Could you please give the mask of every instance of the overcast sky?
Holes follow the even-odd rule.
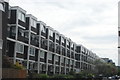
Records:
[[[102,57],[107,57],[111,59],[117,64],[118,64],[118,48],[117,50],[118,44],[117,32],[118,30],[118,1],[120,0],[10,0],[10,5],[13,6],[19,6],[25,10],[26,10],[28,14],[33,14],[36,18],[37,16],[38,20],[45,22],[47,25],[52,27],[59,32],[67,37],[71,39],[78,44],[81,44],[90,50],[91,50],[99,56]]]

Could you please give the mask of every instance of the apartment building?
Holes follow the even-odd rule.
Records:
[[[70,39],[65,36],[52,28],[53,27],[48,26],[43,22],[42,21],[38,21],[36,17],[31,14],[26,14],[26,11],[23,9],[17,6],[9,6],[9,3],[5,2],[2,2],[2,5],[4,10],[2,12],[6,17],[6,18],[3,23],[2,28],[3,31],[4,29],[4,33],[2,33],[3,37],[3,43],[4,47],[3,55],[5,55],[9,56],[11,61],[13,61],[14,65],[17,61],[18,62],[24,66],[25,66],[27,70],[31,70],[37,73],[43,73],[51,75],[52,74],[68,74],[71,70],[74,71],[79,72],[83,70],[94,70],[95,67],[94,62],[98,57],[96,54],[89,50],[85,47],[83,45],[79,45],[74,42]]]

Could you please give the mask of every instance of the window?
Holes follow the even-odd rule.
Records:
[[[64,63],[64,57],[61,57],[61,63]]]
[[[72,60],[70,60],[70,65],[73,65]]]
[[[36,21],[33,19],[31,19],[31,26],[35,28],[36,28]]]
[[[71,44],[71,48],[75,47],[74,46],[72,42]]]
[[[70,63],[69,62],[68,58],[67,60],[66,58],[66,64]]]
[[[2,49],[2,44],[3,44],[2,40],[0,40],[0,49]]]
[[[67,39],[67,46],[69,46],[69,41]]]
[[[56,34],[56,40],[59,40],[59,36],[60,35]]]
[[[24,51],[24,45],[23,45],[19,43],[17,43],[16,51],[19,53],[23,53]]]
[[[47,53],[49,54],[47,55],[48,59],[52,60],[52,54],[51,53]]]
[[[41,32],[46,33],[46,29],[44,25],[41,25]]]
[[[53,37],[53,31],[51,30],[49,30],[49,36]]]
[[[25,22],[25,14],[23,12],[19,11],[18,19],[19,19],[24,22]]]
[[[11,27],[11,32],[14,34],[16,34],[16,27]]]
[[[54,43],[50,41],[49,42],[49,46],[50,48],[54,48]]]
[[[18,28],[18,35],[20,36],[24,36],[24,30],[20,28]]]
[[[24,32],[24,34],[25,38],[29,38],[29,34],[28,36],[29,33],[28,32]]]
[[[30,70],[34,69],[33,63],[31,61],[29,64],[29,68]]]
[[[59,60],[59,56],[55,55],[55,60],[58,61]]]
[[[30,48],[30,55],[34,56],[35,54],[35,48],[31,47]]]
[[[35,34],[32,34],[31,32],[31,41],[34,41],[35,39]]]
[[[11,8],[10,10],[11,7],[9,5],[8,12],[8,18],[12,17],[11,16]]]
[[[45,52],[41,50],[40,53],[40,57],[43,58],[44,58]]]
[[[64,39],[65,38],[61,37],[61,42],[64,43]]]

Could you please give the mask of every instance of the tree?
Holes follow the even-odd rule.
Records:
[[[95,68],[97,76],[100,74],[101,74],[105,76],[111,76],[117,74],[117,67],[114,65],[110,63],[101,62],[100,60],[97,60],[93,63],[95,64]]]

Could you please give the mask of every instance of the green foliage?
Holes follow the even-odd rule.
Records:
[[[45,74],[41,74],[33,73],[32,76],[34,78],[49,78],[49,76]]]
[[[25,69],[23,66],[16,62],[16,64],[12,64],[14,63],[10,61],[8,56],[3,56],[3,60],[2,64],[3,62],[2,67],[5,68],[9,68],[18,69],[22,70],[20,69]]]
[[[90,71],[84,70],[80,72],[75,75],[76,78],[91,78],[95,75]]]
[[[101,74],[105,76],[111,76],[117,74],[117,67],[115,65],[108,63],[101,62],[100,60],[96,60],[94,63],[95,65],[95,70],[97,75]]]
[[[69,75],[75,75],[75,71],[71,70],[69,73]]]
[[[24,67],[22,66],[18,66],[15,64],[11,66],[13,67],[11,68],[22,70],[20,69],[24,69]]]
[[[55,75],[51,78],[74,78],[74,76],[70,75],[58,74]]]
[[[87,74],[88,79],[89,78],[92,78],[94,75],[91,73]]]

